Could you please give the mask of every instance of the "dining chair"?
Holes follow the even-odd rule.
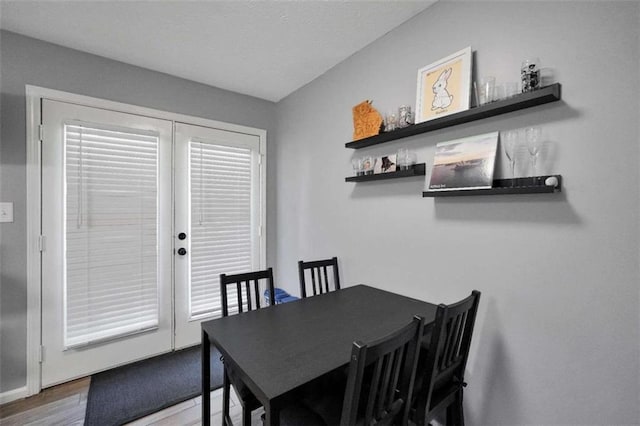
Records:
[[[298,263],[301,297],[305,298],[308,296],[321,294],[340,289],[340,283],[337,256],[330,259],[313,261],[299,261]],[[307,286],[306,275],[310,275],[312,294],[307,294]],[[333,283],[330,282],[329,275],[326,268],[332,268],[332,273]]]
[[[270,302],[275,300],[275,287],[273,283],[273,276],[272,267],[265,270],[231,275],[220,274],[220,285],[222,301],[222,308],[224,317],[228,316],[230,310],[236,310],[240,313],[261,308],[260,280],[266,280],[266,289],[268,292]],[[231,292],[228,288],[231,287]]]
[[[280,415],[280,426],[296,425],[303,418],[307,426],[320,424],[348,426],[359,424],[370,425],[381,425],[394,424],[407,425],[420,346],[424,328],[424,319],[416,315],[411,322],[385,337],[369,343],[358,341],[353,342],[346,384],[342,382],[343,395],[335,390],[338,386],[319,394],[316,387],[311,393],[283,409]],[[313,421],[314,417],[321,420]]]
[[[468,356],[481,292],[474,290],[468,297],[456,303],[449,305],[440,304],[437,309],[434,325],[431,331],[430,338],[425,339],[419,359],[415,385],[415,397],[412,404],[412,420],[419,426],[427,425],[446,408],[446,425],[464,425],[463,404],[463,388],[467,385],[464,381],[464,374]]]
[[[275,294],[272,267],[265,270],[230,275],[220,274],[220,285],[222,304],[222,317],[227,317],[230,313],[250,311],[261,308],[261,301],[260,281],[265,280],[270,302],[275,300]],[[224,425],[233,426],[229,413],[230,397],[230,387],[233,386],[242,406],[242,426],[251,426],[251,412],[263,406],[246,386],[239,376],[227,364],[222,357],[225,368],[223,383],[223,413]]]

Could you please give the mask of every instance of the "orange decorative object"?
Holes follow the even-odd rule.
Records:
[[[357,140],[372,136],[379,134],[383,119],[380,113],[376,109],[371,106],[371,101],[366,100],[353,107],[353,114],[354,130],[353,139]]]

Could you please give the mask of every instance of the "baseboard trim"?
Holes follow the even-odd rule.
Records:
[[[28,391],[27,386],[23,386],[23,387],[0,393],[0,405],[8,403],[22,398],[26,398],[28,395]]]

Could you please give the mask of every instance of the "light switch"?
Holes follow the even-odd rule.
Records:
[[[0,222],[13,222],[13,203],[11,202],[0,202]]]

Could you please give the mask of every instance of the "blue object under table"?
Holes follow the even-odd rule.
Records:
[[[275,295],[275,304],[287,303],[292,301],[299,300],[299,298],[295,296],[290,295],[289,293],[282,289],[277,287],[274,289]],[[264,297],[267,303],[271,304],[268,290],[264,290]]]

